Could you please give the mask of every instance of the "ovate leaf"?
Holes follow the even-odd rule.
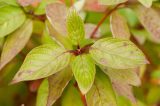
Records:
[[[97,70],[96,77],[95,76],[95,81],[91,89],[87,94],[86,97],[88,106],[117,106],[116,99],[112,86],[112,85],[107,75],[99,70]]]
[[[99,0],[99,3],[103,5],[113,5],[121,3],[128,1],[129,0]]]
[[[47,102],[47,98],[49,93],[49,87],[48,80],[47,79],[43,80],[43,81],[40,86],[38,90],[36,104],[36,106],[46,106]]]
[[[159,23],[160,15],[156,12],[157,11],[151,8],[146,8],[142,6],[141,7],[140,5],[135,8],[135,9],[138,17],[141,23],[150,34],[154,41],[156,42],[160,42],[160,33],[159,35],[160,31],[160,21]]]
[[[118,81],[114,82],[116,81],[112,81],[112,84],[115,91],[118,95],[123,96],[127,98],[133,103],[135,104],[136,102],[136,100],[132,92],[132,87],[130,85],[123,83],[122,83]]]
[[[8,36],[3,47],[2,54],[1,53],[0,69],[2,68],[17,55],[24,47],[28,41],[31,35],[32,31],[32,21],[28,19],[22,26],[13,33]]]
[[[90,53],[93,59],[99,64],[100,64],[105,67],[108,67],[116,69],[125,69],[134,68],[141,65],[146,63],[147,62],[144,55],[139,48],[135,46],[132,42],[128,40],[124,40],[116,38],[105,38],[97,41],[91,46]]]
[[[24,10],[20,10],[22,9],[17,7],[11,6],[5,6],[1,8],[0,9],[0,37],[3,37],[12,32],[22,25],[25,20],[25,15],[23,11]]]
[[[104,72],[109,76],[112,81],[119,81],[120,83],[124,83],[136,86],[139,86],[141,84],[140,79],[137,75],[135,71],[133,69],[121,70],[112,69],[108,69],[106,70],[105,68]]]
[[[111,14],[110,23],[111,27],[111,31],[113,35],[113,37],[118,38],[125,39],[129,39],[130,38],[130,34],[129,29],[127,23],[127,22],[123,16],[117,12],[116,11]]]
[[[67,9],[65,5],[66,4],[58,3],[53,3],[48,5],[47,4],[46,10],[46,14],[48,19],[52,25],[55,30],[59,33],[63,35],[64,35],[68,34],[66,32],[66,23]]]
[[[76,88],[74,87],[72,83],[69,83],[69,84],[65,90],[61,98],[61,103],[62,101],[61,106],[84,106],[82,101],[81,98],[80,94]]]
[[[70,67],[68,67],[59,72],[49,77],[49,93],[47,102],[47,106],[52,106],[53,104],[54,103],[55,103],[57,99],[61,96],[64,89],[65,88],[72,77],[72,72]]]
[[[154,0],[137,0],[144,5],[144,6],[149,8],[150,6],[151,8],[152,2]]]
[[[90,56],[88,55],[78,55],[80,56],[76,56],[72,63],[72,70],[74,74],[75,78],[82,93],[85,94],[88,92],[92,85],[94,81],[95,73],[96,73],[95,70],[95,66],[94,62]]]
[[[15,76],[13,80],[13,83],[20,82],[18,81],[33,80],[42,78],[47,77],[61,70],[66,67],[69,63],[70,59],[70,54],[65,52],[65,49],[59,46],[60,45],[49,44],[46,44],[42,45],[33,49],[26,57],[19,71]]]
[[[68,15],[67,16],[67,27],[68,35],[70,38],[73,44],[76,45],[80,44],[80,42],[84,39],[85,33],[84,29],[84,25],[83,21],[76,11],[77,10],[75,10],[71,8],[69,11]]]

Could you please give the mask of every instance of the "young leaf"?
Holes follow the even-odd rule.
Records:
[[[99,3],[103,5],[114,5],[128,1],[129,0],[99,0]]]
[[[80,56],[76,56],[72,63],[72,70],[74,74],[76,80],[80,89],[83,94],[86,94],[92,86],[92,84],[93,84],[96,71],[95,70],[95,66],[94,62],[89,55],[78,55]]]
[[[141,23],[150,34],[154,41],[156,42],[160,42],[160,33],[159,35],[160,31],[160,23],[159,21],[160,17],[159,15],[154,9],[150,8],[146,8],[142,6],[140,6],[140,5],[135,8],[135,9],[138,17]]]
[[[139,78],[136,73],[133,69],[121,70],[116,69],[118,70],[115,69],[105,69],[104,72],[109,76],[111,80],[116,82],[117,81],[121,82],[119,83],[124,83],[136,86],[139,86],[141,83]]]
[[[77,10],[75,10],[71,8],[69,11],[69,12],[67,16],[67,27],[68,35],[70,38],[73,44],[76,45],[80,44],[80,42],[84,39],[85,33],[84,28],[84,24],[81,18],[76,11]]]
[[[20,10],[22,9],[17,7],[11,6],[7,5],[9,6],[5,6],[1,8],[0,9],[0,37],[3,37],[9,34],[15,30],[22,25],[25,20],[25,15],[23,11],[24,10]]]
[[[47,106],[52,106],[55,101],[61,96],[64,89],[65,88],[72,77],[72,72],[70,67],[68,67],[59,72],[49,77],[49,93],[47,102]]]
[[[24,6],[28,6],[32,4],[39,4],[37,3],[41,2],[41,0],[17,0],[17,1],[20,5],[26,7]]]
[[[49,91],[49,87],[48,80],[46,79],[44,80],[43,81],[40,86],[38,90],[37,98],[36,102],[36,106],[46,106],[47,102],[47,99]]]
[[[61,106],[84,106],[82,100],[81,102],[81,97],[79,92],[78,91],[73,85],[74,84],[70,83],[69,84],[65,90],[61,98],[61,103],[62,101]]]
[[[65,5],[65,4],[60,3],[56,2],[58,3],[54,3],[47,5],[46,10],[46,14],[48,19],[52,25],[55,30],[56,28],[56,31],[62,35],[66,35],[67,34],[66,31],[67,33],[66,28],[66,23],[67,9]]]
[[[22,26],[10,35],[7,38],[3,47],[2,54],[1,53],[0,69],[1,69],[16,56],[24,47],[28,41],[31,35],[32,31],[32,21],[28,19]]]
[[[146,60],[144,55],[132,42],[128,40],[124,40],[115,38],[105,38],[97,41],[91,46],[90,53],[93,59],[99,64],[100,64],[105,67],[108,67],[116,69],[126,69],[135,68],[141,65],[146,63]]]
[[[132,87],[129,85],[124,83],[116,82],[118,81],[114,82],[113,80],[112,84],[114,89],[118,95],[123,96],[127,98],[134,103],[136,103],[136,100],[132,92]]]
[[[112,86],[112,85],[107,75],[104,74],[101,70],[97,70],[97,71],[94,84],[93,85],[89,92],[87,93],[86,97],[88,106],[117,106],[116,99]]]
[[[129,29],[127,23],[127,22],[123,16],[117,12],[116,11],[112,13],[110,19],[110,23],[111,31],[113,35],[114,38],[129,39],[130,38],[130,34]]]
[[[144,6],[149,8],[150,6],[151,8],[152,2],[154,0],[137,0],[144,5]]]
[[[33,49],[26,57],[19,71],[15,76],[12,83],[15,83],[20,81],[33,80],[42,78],[47,77],[65,68],[69,63],[70,59],[70,55],[69,53],[65,53],[65,49],[61,47],[58,45],[49,44],[46,44],[42,45]]]

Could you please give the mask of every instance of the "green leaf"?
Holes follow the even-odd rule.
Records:
[[[64,89],[67,85],[70,80],[71,80],[72,76],[72,72],[70,67],[68,67],[59,72],[49,77],[49,93],[47,102],[47,106],[52,106],[53,104],[54,103],[55,103],[57,99],[61,96]]]
[[[3,2],[9,5],[18,6],[19,6],[17,2],[17,0],[0,0],[0,2]]]
[[[52,3],[48,5],[47,4],[46,11],[46,15],[49,21],[55,30],[62,35],[66,35],[67,34],[66,31],[67,33],[66,28],[66,21],[67,9],[65,5],[65,4],[60,3],[56,2],[58,3]]]
[[[69,84],[65,90],[61,98],[61,103],[62,101],[61,106],[84,106],[82,100],[81,102],[81,97],[79,92],[78,91],[73,85],[74,84],[70,83]]]
[[[80,44],[80,43],[84,38],[85,36],[84,25],[83,21],[76,11],[77,10],[75,10],[71,8],[68,13],[67,18],[67,27],[68,35],[70,38],[73,44],[76,45]]]
[[[47,102],[47,99],[49,91],[49,87],[48,80],[46,79],[44,80],[43,81],[40,86],[38,90],[37,98],[36,102],[36,106],[46,106]]]
[[[153,78],[160,79],[160,70],[158,70],[160,69],[156,70],[151,73],[151,77]]]
[[[95,70],[95,66],[94,62],[89,55],[85,54],[83,55],[76,56],[72,63],[72,70],[74,74],[75,78],[82,93],[85,94],[89,91],[92,86],[92,84],[93,84],[96,71]]]
[[[160,16],[157,11],[151,8],[146,8],[142,6],[138,5],[140,6],[135,7],[136,12],[139,19],[141,23],[144,27],[150,34],[153,40],[156,42],[160,43],[160,33],[159,35],[160,31],[160,21],[159,23]]]
[[[15,30],[22,25],[25,20],[25,15],[23,11],[24,10],[20,10],[22,9],[17,7],[11,6],[5,6],[1,8],[0,9],[0,37],[3,37],[9,34]]]
[[[140,79],[136,73],[133,69],[121,70],[116,69],[118,70],[115,69],[108,69],[106,70],[105,68],[104,72],[109,76],[112,81],[119,81],[120,83],[124,83],[136,86],[139,86],[141,83]]]
[[[127,21],[125,19],[122,15],[115,11],[115,13],[114,11],[111,15],[110,21],[111,31],[114,38],[129,39],[130,38],[130,34],[129,29],[127,23]]]
[[[99,0],[99,3],[102,5],[113,5],[121,3],[128,1],[129,0]]]
[[[105,67],[108,67],[116,69],[126,69],[135,68],[143,64],[146,64],[147,62],[144,55],[139,48],[135,46],[132,42],[128,40],[124,40],[116,38],[105,38],[97,41],[91,46],[90,53],[93,59],[99,64]]]
[[[64,51],[66,50],[58,45],[49,44],[45,44],[43,45],[42,45],[33,49],[26,57],[19,71],[15,76],[12,83],[15,83],[20,81],[33,80],[42,78],[47,77],[63,69],[69,64],[70,58],[70,54]]]
[[[152,2],[154,0],[137,0],[144,5],[144,6],[149,8],[150,6],[151,8]]]
[[[32,21],[28,19],[22,26],[10,35],[7,38],[4,44],[1,56],[0,66],[0,70],[1,69],[9,62],[24,48],[30,37],[32,33],[32,27],[33,29],[32,22]]]
[[[96,77],[95,76],[95,81],[91,89],[87,94],[86,97],[88,106],[117,106],[116,99],[110,80],[107,75],[100,70],[97,70]]]

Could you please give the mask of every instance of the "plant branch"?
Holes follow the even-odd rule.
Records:
[[[91,36],[91,38],[95,38],[95,35],[97,31],[101,25],[110,14],[116,10],[123,4],[125,3],[121,3],[117,5],[114,7],[114,8],[107,12],[104,13],[107,13],[103,16],[105,17],[102,17],[102,18],[99,22],[96,27],[91,34],[90,38]]]

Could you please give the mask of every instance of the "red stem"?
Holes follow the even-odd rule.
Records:
[[[117,5],[113,8],[113,9],[107,12],[106,13],[104,17],[102,17],[102,18],[99,22],[96,27],[91,34],[91,36],[89,37],[94,38],[95,38],[95,35],[97,31],[101,25],[110,14],[114,11],[120,6],[125,3],[121,3]]]

